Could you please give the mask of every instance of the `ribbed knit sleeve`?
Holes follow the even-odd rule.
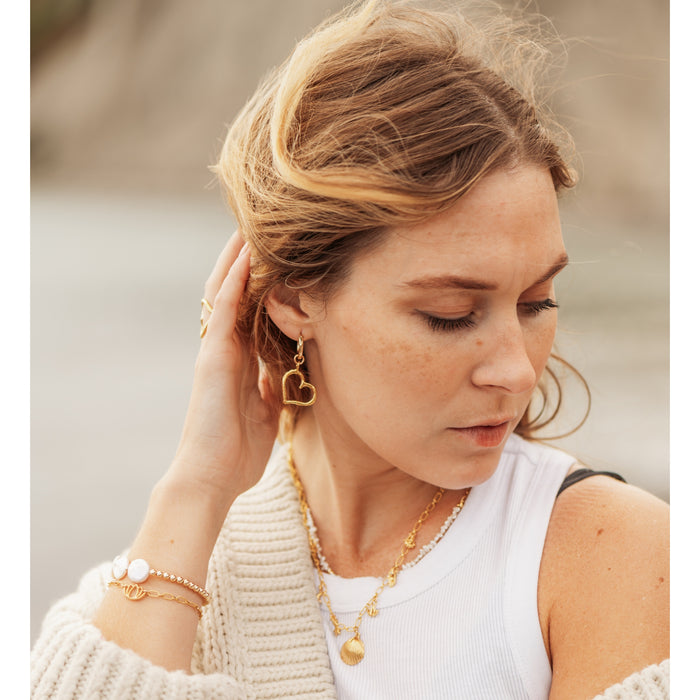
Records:
[[[103,598],[107,582],[111,579],[109,563],[88,572],[81,580],[78,591],[55,604],[45,618],[40,636],[32,650],[31,661],[31,697],[36,700],[77,700],[83,698],[93,700],[151,700],[155,698],[174,700],[242,699],[247,697],[244,687],[231,676],[220,673],[189,675],[182,671],[171,672],[155,665],[131,651],[105,640],[98,629],[90,622]]]
[[[668,659],[657,665],[652,665],[630,676],[620,683],[610,687],[602,694],[596,696],[593,700],[670,700],[670,663]]]

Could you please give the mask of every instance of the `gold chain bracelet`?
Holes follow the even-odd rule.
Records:
[[[188,606],[196,611],[200,620],[202,617],[202,607],[183,597],[175,595],[165,592],[161,592],[150,589],[144,589],[139,584],[133,583],[124,583],[117,580],[113,580],[108,583],[108,587],[117,587],[121,589],[125,597],[132,601],[139,601],[146,597],[159,598],[176,602]]]
[[[207,590],[183,577],[166,571],[157,570],[149,565],[145,559],[137,559],[130,562],[128,558],[123,555],[119,555],[112,561],[112,574],[115,580],[121,580],[127,575],[130,580],[134,583],[140,584],[145,582],[151,576],[153,576],[167,580],[187,588],[201,597],[203,601],[202,605],[210,604],[211,596]]]

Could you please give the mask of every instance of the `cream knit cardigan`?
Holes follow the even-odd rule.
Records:
[[[77,698],[120,700],[176,700],[293,698],[330,699],[336,696],[316,594],[306,532],[300,518],[297,495],[286,466],[285,450],[277,449],[261,482],[237,499],[224,524],[211,558],[207,586],[213,597],[199,625],[192,660],[192,674],[165,671],[133,653],[103,639],[99,631],[90,623],[111,577],[111,564],[105,564],[84,575],[77,592],[58,602],[47,615],[40,636],[32,652],[32,699],[66,700]],[[668,698],[668,661],[638,673],[598,697],[607,700],[664,700]]]

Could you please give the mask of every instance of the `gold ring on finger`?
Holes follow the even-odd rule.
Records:
[[[211,313],[213,313],[213,306],[205,299],[207,298],[202,298],[200,303],[201,303],[202,310],[200,318],[200,338],[203,338],[207,331],[209,320],[211,317]],[[209,311],[210,317],[205,320],[204,315],[205,308]]]

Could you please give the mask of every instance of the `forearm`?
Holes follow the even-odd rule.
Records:
[[[181,576],[205,588],[209,559],[226,514],[226,508],[215,499],[166,477],[153,491],[143,524],[129,552],[129,559],[143,558],[155,569]],[[93,621],[107,640],[134,651],[144,658],[169,670],[181,669],[189,672],[192,652],[199,620],[196,609],[173,601],[147,597],[137,601],[127,599],[119,588],[109,588]],[[180,596],[198,604],[203,603],[199,596],[181,585],[151,576],[147,581],[141,584],[142,588]]]

